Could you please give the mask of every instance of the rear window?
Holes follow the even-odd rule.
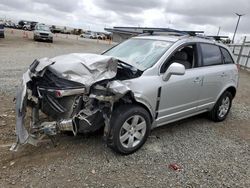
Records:
[[[225,64],[233,64],[234,62],[230,54],[226,49],[222,48],[221,47],[222,57],[223,55],[223,60]]]
[[[0,29],[4,29],[4,25],[2,24],[0,24]]]
[[[203,57],[203,66],[207,66],[216,65],[222,64],[222,61],[221,52],[218,46],[211,44],[200,44]]]

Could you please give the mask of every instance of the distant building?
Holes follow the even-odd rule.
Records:
[[[135,27],[115,27],[113,28],[105,28],[105,30],[111,33],[112,33],[112,37],[114,42],[121,42],[125,40],[127,40],[127,39],[142,33],[143,32],[143,28]]]

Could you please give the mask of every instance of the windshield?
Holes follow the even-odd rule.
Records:
[[[44,25],[37,25],[37,30],[48,31],[50,31],[50,28],[48,26]]]
[[[143,71],[149,68],[155,64],[166,51],[170,46],[173,43],[166,41],[155,40],[147,39],[130,39],[116,46],[103,54],[105,55],[112,56],[117,58],[137,68],[138,69]]]

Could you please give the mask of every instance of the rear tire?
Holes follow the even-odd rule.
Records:
[[[109,143],[108,144],[114,151],[124,155],[130,154],[136,151],[146,142],[147,138],[149,135],[151,127],[151,122],[149,113],[143,108],[141,106],[135,105],[123,105],[116,108],[112,115],[111,122],[110,121],[111,129],[111,138]]]
[[[218,100],[213,108],[209,113],[209,115],[210,119],[216,122],[219,122],[225,120],[231,108],[233,97],[231,93],[227,91],[225,91]]]

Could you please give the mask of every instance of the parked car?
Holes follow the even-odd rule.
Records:
[[[101,55],[76,53],[58,56],[50,59],[46,58],[34,61],[24,75],[16,100],[16,110],[17,114],[16,125],[18,143],[11,148],[15,149],[18,144],[30,143],[34,144],[43,135],[53,136],[64,131],[70,131],[74,134],[92,132],[104,127],[104,139],[109,147],[122,154],[129,154],[135,152],[144,144],[152,129],[176,121],[199,114],[207,112],[213,121],[222,121],[227,117],[237,90],[238,80],[238,70],[232,54],[226,45],[207,39],[187,35],[173,36],[151,35],[134,37],[108,50]],[[28,132],[24,125],[25,114],[27,105],[31,108],[32,116],[30,129],[32,134]],[[48,116],[47,120],[39,118],[39,110]]]
[[[36,28],[34,27],[39,23],[37,22],[31,21],[30,24],[30,28],[32,31]]]
[[[27,30],[31,31],[34,30],[35,26],[38,22],[32,21],[20,20],[16,26],[15,24],[15,28],[20,29]]]
[[[91,32],[87,32],[82,34],[79,36],[83,38],[96,39],[97,38],[96,34],[95,34]]]
[[[26,30],[31,31],[31,25],[30,24],[26,24],[23,26],[23,30]]]
[[[38,24],[35,26],[34,33],[34,40],[37,41],[37,40],[48,41],[52,43],[53,43],[53,35],[51,31],[50,30],[49,26],[48,26],[44,24]]]
[[[0,23],[0,38],[5,38],[4,31],[4,24],[2,23]]]
[[[107,37],[103,34],[97,34],[97,38],[100,40],[105,40],[106,38]]]

